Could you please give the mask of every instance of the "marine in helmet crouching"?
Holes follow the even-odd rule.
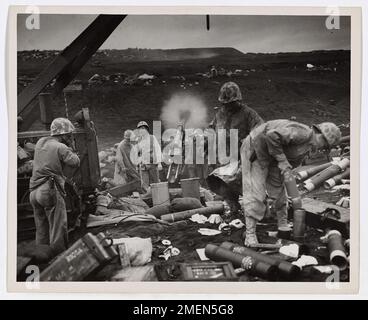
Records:
[[[312,127],[293,121],[287,120],[274,120],[267,122],[252,130],[248,137],[243,142],[241,150],[244,213],[246,222],[245,245],[252,245],[258,242],[256,235],[256,226],[257,222],[263,219],[266,210],[265,201],[267,192],[269,198],[273,200],[273,207],[277,217],[278,229],[288,228],[287,213],[287,197],[284,182],[284,176],[290,176],[290,170],[300,165],[307,155],[312,151],[328,149],[338,144],[341,138],[341,133],[339,128],[335,124],[327,122],[312,126]]]

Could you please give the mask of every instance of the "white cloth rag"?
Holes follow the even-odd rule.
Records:
[[[239,219],[236,219],[232,220],[229,224],[229,225],[234,227],[238,229],[240,229],[244,227],[245,226],[243,222]]]
[[[314,269],[318,270],[321,273],[329,274],[333,272],[334,271],[334,267],[332,266],[326,265],[328,266],[314,266]]]
[[[213,229],[201,228],[197,231],[203,235],[210,236],[211,236],[219,234],[221,234],[221,231]]]
[[[223,222],[223,220],[219,214],[211,214],[209,218],[208,217],[207,222],[214,224],[219,224]]]
[[[206,223],[208,219],[207,218],[207,217],[201,214],[193,214],[195,215],[191,216],[190,220],[197,223],[202,224]]]
[[[345,208],[349,208],[350,206],[350,197],[343,197],[335,204],[337,205]]]
[[[316,258],[312,256],[303,255],[296,261],[295,261],[291,263],[297,266],[301,269],[306,266],[314,265],[318,265],[318,262]]]
[[[332,190],[350,190],[350,184],[340,184],[342,185],[337,185],[332,188]]]
[[[279,250],[280,253],[293,258],[298,258],[299,252],[299,246],[296,244],[289,244],[291,245],[286,245],[281,247]]]
[[[153,248],[151,238],[144,238],[134,237],[132,238],[126,238],[114,239],[113,242],[114,245],[125,245],[126,253],[129,258],[131,266],[142,266],[150,262],[152,254]]]

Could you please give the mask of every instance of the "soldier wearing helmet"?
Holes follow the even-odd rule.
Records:
[[[325,122],[317,125],[313,125],[313,128],[318,132],[322,134],[322,136],[326,139],[327,143],[330,148],[338,144],[341,138],[341,134],[340,129],[334,124],[329,122]]]
[[[249,134],[251,130],[263,123],[263,119],[259,116],[257,112],[251,108],[243,101],[241,92],[239,86],[233,82],[226,82],[221,88],[219,93],[218,100],[221,104],[217,111],[213,120],[209,126],[218,133],[220,129],[226,129],[226,154],[229,154],[230,140],[230,129],[236,129],[238,134],[238,150],[240,149],[241,143]],[[238,202],[239,195],[241,194],[241,177],[240,166],[234,166],[230,164],[230,170],[223,170],[224,167],[220,167],[211,173],[207,180],[209,186],[212,191],[224,197],[230,205],[232,211],[237,211],[241,208]],[[227,175],[221,174],[225,171],[229,173]]]
[[[162,170],[161,157],[161,148],[155,136],[149,133],[149,127],[146,121],[140,121],[137,126],[138,132],[138,144],[136,145],[136,149],[138,153],[138,158],[136,159],[139,170],[141,176],[142,184],[148,186],[153,183],[159,183],[159,171]]]
[[[35,147],[32,176],[30,180],[30,201],[33,208],[36,227],[36,245],[49,245],[55,255],[67,249],[68,242],[67,231],[67,213],[64,199],[65,195],[64,183],[66,178],[63,173],[64,166],[78,167],[80,163],[79,158],[72,148],[72,133],[74,130],[74,126],[68,119],[62,118],[55,118],[51,124],[50,129],[51,133],[50,136],[39,139]]]
[[[146,121],[140,121],[137,125],[137,129],[146,129],[147,131],[149,130],[149,126]]]
[[[243,139],[248,136],[249,132],[254,128],[263,122],[263,120],[254,109],[251,108],[243,101],[241,92],[239,86],[233,82],[226,82],[220,89],[218,100],[222,105],[217,111],[213,120],[209,126],[216,130],[221,129],[238,129],[239,148]]]
[[[333,123],[323,123],[309,127],[305,125],[294,121],[286,120],[273,120],[265,123],[254,129],[242,144],[241,151],[244,213],[246,222],[246,230],[245,245],[257,244],[256,229],[256,222],[262,220],[264,216],[266,208],[265,204],[266,196],[266,191],[271,200],[273,200],[273,208],[276,213],[279,229],[288,228],[287,213],[287,198],[284,183],[284,173],[289,174],[290,170],[300,165],[307,155],[312,151],[327,149],[338,144],[341,137],[340,129]]]
[[[140,180],[140,177],[133,162],[131,158],[131,151],[133,146],[133,142],[135,138],[133,130],[126,130],[124,133],[124,137],[122,141],[118,145],[116,151],[116,158],[114,176],[114,183],[119,184],[125,184],[131,182],[135,180]]]

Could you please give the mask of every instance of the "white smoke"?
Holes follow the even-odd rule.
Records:
[[[165,102],[161,112],[161,116],[160,117],[163,123],[163,125],[166,129],[171,128],[176,128],[180,122],[183,122],[184,118],[187,118],[185,125],[185,128],[205,128],[207,125],[207,109],[203,101],[198,97],[192,94],[186,93],[180,93],[173,95],[170,99]]]

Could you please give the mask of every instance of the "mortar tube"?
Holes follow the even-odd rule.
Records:
[[[339,143],[345,143],[350,141],[350,135],[342,137],[341,136]]]
[[[337,163],[330,166],[324,170],[315,175],[309,179],[305,181],[303,185],[306,190],[311,191],[318,187],[327,180],[335,176],[347,168],[350,164],[350,160],[346,158],[344,158],[344,159]]]
[[[305,238],[305,234],[306,224],[305,222],[306,212],[305,210],[300,208],[293,211],[293,239],[300,242],[303,242]]]
[[[335,176],[336,177],[331,178],[324,182],[323,186],[327,189],[330,189],[336,185],[341,183],[343,179],[349,178],[350,176],[350,168],[347,168],[344,172],[340,174]]]
[[[336,230],[332,230],[327,233],[327,240],[328,238],[327,246],[329,254],[329,257],[331,264],[336,266],[342,271],[346,269],[348,265],[348,260],[345,249],[342,239],[341,233]]]
[[[341,161],[337,162],[337,164],[341,169],[341,171],[343,171],[350,166],[350,159],[348,158],[343,158]]]
[[[310,254],[310,250],[308,246],[303,243],[294,240],[290,240],[282,238],[280,239],[283,239],[282,244],[270,244],[264,243],[252,244],[246,247],[254,250],[261,249],[266,249],[268,250],[277,249],[277,250],[284,246],[291,244],[297,244],[299,247],[299,255],[308,255]],[[245,236],[245,231],[242,236],[244,240]]]
[[[244,256],[249,256],[258,261],[262,261],[263,262],[271,265],[277,268],[280,277],[290,280],[294,279],[298,276],[300,272],[300,268],[288,262],[281,259],[274,258],[257,252],[251,249],[229,242],[223,242],[219,247]]]
[[[276,280],[277,276],[277,267],[256,259],[250,256],[246,256],[236,253],[230,251],[215,245],[211,244],[207,244],[205,248],[205,255],[210,259],[214,261],[230,261],[235,268],[242,268],[249,271],[251,275],[260,277],[269,280]]]
[[[208,216],[212,214],[222,214],[224,211],[224,206],[223,204],[219,204],[210,207],[206,207],[188,210],[183,211],[179,212],[162,215],[160,219],[169,222],[174,222],[187,219],[194,215],[195,214],[200,214]]]
[[[296,175],[296,179],[301,182],[314,175],[322,171],[332,165],[332,163],[330,162],[328,163],[323,164],[298,172]]]

